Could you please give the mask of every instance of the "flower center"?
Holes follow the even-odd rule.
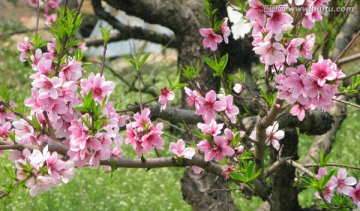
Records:
[[[99,87],[96,87],[94,90],[94,94],[97,95],[101,95],[102,91],[103,90]]]

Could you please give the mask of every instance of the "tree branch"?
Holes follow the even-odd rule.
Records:
[[[135,0],[137,1],[129,0],[124,0],[120,1],[116,0],[105,0],[108,4],[120,10],[124,11],[128,14],[138,17],[149,23],[159,24],[168,28],[175,32],[175,34],[184,34],[188,32],[190,25],[199,26],[199,23],[193,12],[186,4],[188,1],[191,4],[200,4],[196,7],[202,8],[201,1],[189,1],[181,0],[183,1],[173,0]]]
[[[154,31],[146,30],[140,27],[132,27],[124,25],[109,13],[104,10],[101,4],[101,0],[92,0],[93,8],[96,15],[107,22],[112,26],[119,31],[119,34],[111,36],[110,42],[111,41],[125,40],[133,38],[134,39],[146,40],[152,42],[160,44],[165,45],[172,48],[177,47],[177,44],[174,37],[163,34],[160,34]],[[92,39],[86,41],[96,46],[102,44],[102,39],[96,38]]]
[[[154,168],[175,167],[198,166],[209,172],[219,176],[223,176],[223,171],[221,167],[211,162],[206,162],[202,156],[197,154],[190,160],[188,159],[184,159],[177,161],[176,157],[169,157],[147,158],[145,161],[140,158],[120,158],[112,157],[108,160],[101,160],[100,163],[102,165],[106,165],[113,166],[117,168],[144,168],[149,169]],[[8,143],[0,140],[0,150],[3,149],[5,150],[10,149],[21,151],[25,149],[29,149],[31,151],[35,149],[39,149],[39,147],[34,145],[10,144],[6,144]],[[255,188],[254,191],[260,197],[265,200],[268,196],[268,191],[264,184],[257,180],[251,181]],[[68,148],[64,146],[60,143],[54,142],[48,142],[49,151],[54,152],[55,151],[64,156],[67,157]],[[233,182],[238,183],[237,180]]]

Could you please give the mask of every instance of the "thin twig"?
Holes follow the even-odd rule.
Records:
[[[344,104],[352,106],[358,108],[360,108],[360,105],[355,104],[350,102],[338,99],[333,99],[333,101],[339,102]]]
[[[140,82],[141,80],[140,70],[138,70],[137,73],[138,86],[139,92],[139,102],[140,110],[142,113],[143,108],[142,99],[141,84]]]
[[[36,26],[36,30],[35,33],[37,37],[38,34],[39,25],[40,13],[40,1],[38,0],[37,3],[37,19]]]
[[[350,78],[359,74],[360,74],[360,70],[358,71],[357,71],[346,76],[342,77],[336,80],[344,80]]]
[[[286,160],[286,163],[298,169],[303,172],[312,177],[316,177],[314,176],[316,175],[307,169],[302,165],[292,160]]]
[[[342,66],[341,65],[349,63],[354,61],[360,59],[360,53],[356,54],[346,57],[339,59],[338,64],[337,62],[338,66]]]
[[[107,44],[108,43],[104,42],[104,47],[103,52],[102,63],[101,67],[100,76],[104,75],[103,74],[103,72],[105,64],[105,60],[107,48]]]
[[[334,61],[334,63],[337,63],[341,57],[348,49],[354,42],[357,38],[359,35],[360,37],[360,29],[357,33],[347,45],[340,53]]]
[[[347,168],[351,169],[360,170],[360,167],[356,166],[354,166],[346,164],[340,164],[332,163],[328,163],[326,164],[325,165],[325,166],[340,167]],[[306,165],[302,165],[307,168],[310,167],[317,167],[320,165],[316,164],[304,164]]]

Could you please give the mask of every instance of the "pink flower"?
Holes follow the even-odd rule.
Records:
[[[353,198],[355,204],[357,204],[360,209],[359,204],[360,206],[359,201],[360,203],[360,181],[359,181],[356,186],[355,189],[352,189],[350,190],[348,195]]]
[[[269,147],[270,143],[276,150],[279,150],[280,148],[279,140],[283,139],[285,135],[283,130],[278,130],[279,125],[278,122],[275,121],[272,126],[269,126],[266,130],[266,134],[267,138],[266,138],[265,142]]]
[[[282,32],[282,25],[285,24],[290,24],[293,22],[293,18],[288,14],[281,11],[277,10],[273,12],[269,12],[268,15],[270,16],[267,21],[266,28],[268,30],[275,34],[278,34]],[[287,7],[287,5],[283,5],[283,6]]]
[[[22,119],[18,121],[14,121],[12,124],[14,127],[16,138],[16,142],[18,143],[22,143],[27,144],[30,142],[30,138],[34,133],[34,129],[24,120]]]
[[[263,63],[267,65],[272,65],[278,62],[282,62],[281,63],[285,62],[285,56],[283,52],[285,50],[283,45],[277,42],[276,43],[272,43],[266,39],[269,39],[268,36],[265,38],[265,41],[261,43],[256,47],[254,47],[253,51],[257,54],[262,56],[260,58]]]
[[[331,199],[334,195],[335,184],[330,180],[325,186],[324,188],[325,188],[322,192],[323,195],[325,200],[329,203],[331,202]],[[316,192],[315,195],[317,198],[322,199],[320,193],[318,192]]]
[[[52,68],[53,63],[52,60],[48,60],[43,58],[38,62],[37,67],[38,72],[34,74],[31,75],[30,78],[35,79],[41,78],[40,77],[41,73],[42,74],[46,76],[49,76],[51,71],[52,71],[53,66]]]
[[[30,55],[30,50],[32,50],[34,48],[32,44],[28,41],[28,37],[25,37],[23,43],[18,43],[17,48],[20,52],[21,51],[20,57],[20,61],[23,62],[24,62],[27,57],[28,59],[29,53]]]
[[[319,180],[325,176],[327,175],[327,170],[325,168],[321,167],[320,169],[319,167],[318,174],[315,176],[317,180]]]
[[[140,127],[145,128],[147,124],[150,124],[151,122],[150,117],[149,119],[150,110],[148,108],[144,108],[142,112],[141,113],[140,115],[138,112],[133,115],[134,120],[135,118],[135,123],[134,127]]]
[[[160,111],[165,110],[168,103],[175,98],[175,94],[172,91],[168,90],[165,86],[162,90],[161,88],[161,96],[160,94],[158,102],[162,105],[161,106]]]
[[[231,33],[231,31],[228,25],[227,26],[228,20],[228,18],[225,18],[225,20],[221,26],[220,30],[221,30],[223,38],[225,43],[228,44],[228,38]]]
[[[311,29],[315,26],[315,22],[318,21],[322,20],[322,17],[321,12],[318,7],[310,6],[307,8],[307,12],[305,14],[304,18],[302,20],[302,26],[306,28]]]
[[[347,177],[347,173],[346,169],[342,168],[341,167],[338,171],[338,173],[337,177],[332,176],[331,181],[334,183],[336,188],[337,188],[337,192],[344,194],[349,196],[349,193],[352,188],[351,186],[356,184],[356,179],[353,177]]]
[[[47,191],[51,189],[52,185],[52,178],[49,176],[39,176],[35,178],[33,177],[27,180],[26,185],[29,189],[30,187],[30,196],[34,197],[35,196],[37,195],[39,191]]]
[[[187,159],[192,159],[192,158],[195,154],[195,149],[190,147],[186,148],[185,147],[185,142],[181,139],[180,139],[176,142],[178,143],[171,142],[169,146],[169,151],[173,153],[178,157],[183,157]]]
[[[304,65],[300,65],[297,69],[291,67],[287,68],[284,75],[280,74],[278,75],[277,76],[275,80],[280,85],[276,87],[281,91],[277,94],[280,99],[286,99],[290,104],[294,104],[297,100],[300,104],[304,105],[308,103],[309,101],[308,97],[311,97],[306,94],[307,92],[307,88],[305,84],[308,80],[306,70]]]
[[[81,94],[87,94],[91,91],[90,90],[94,91],[92,96],[98,103],[102,103],[102,102],[104,98],[109,96],[113,90],[115,86],[113,82],[109,81],[105,81],[105,77],[100,75],[99,73],[95,75],[91,72],[88,78],[89,79],[81,79],[80,81],[80,85],[82,89]]]
[[[82,69],[81,67],[82,63],[75,60],[75,58],[69,58],[69,60],[66,66],[63,67],[59,74],[59,77],[63,79],[65,80],[63,81],[77,81],[82,75]]]
[[[143,149],[143,153],[147,153],[153,148],[159,149],[163,149],[164,144],[164,140],[160,136],[164,133],[161,131],[163,126],[161,125],[163,124],[159,123],[155,126],[152,126],[147,134],[143,135],[141,139],[142,143],[141,145]]]
[[[53,38],[51,43],[50,41],[47,46],[48,52],[49,53],[46,53],[46,56],[44,53],[44,57],[48,59],[52,59],[53,57],[57,55],[56,46],[56,40],[57,39]]]
[[[300,38],[294,38],[296,39],[292,39],[286,50],[286,60],[287,64],[291,65],[292,63],[296,63],[298,58],[301,56],[300,53],[300,51],[296,48],[299,47],[304,41],[304,39]]]
[[[202,123],[198,123],[197,126],[205,135],[210,135],[215,136],[220,134],[224,124],[217,124],[215,120],[213,119],[209,122],[211,123],[206,124]]]
[[[225,179],[229,179],[230,178],[230,174],[228,173],[233,172],[233,169],[230,168],[229,165],[226,164],[226,165],[221,166],[222,171],[223,169],[223,174]]]
[[[31,63],[33,70],[37,70],[38,68],[38,63],[41,61],[42,57],[42,53],[41,49],[36,49],[34,55],[31,55],[30,60],[31,58],[32,65]]]
[[[215,110],[219,112],[225,110],[226,106],[226,104],[225,103],[220,101],[216,101],[216,95],[215,91],[211,90],[206,94],[205,98],[201,96],[200,95],[197,99],[199,103],[200,104],[199,109],[196,110],[196,114],[198,115],[202,115],[203,119],[204,119],[205,123],[209,123],[210,121],[216,117]]]
[[[233,88],[233,91],[238,94],[242,91],[243,88],[241,84],[237,83],[236,83]]]
[[[199,107],[199,103],[197,99],[200,95],[201,96],[196,90],[193,91],[187,87],[184,87],[185,92],[188,96],[186,100],[187,101],[187,105],[190,107],[196,106],[194,107],[198,108]]]
[[[230,130],[231,129],[226,128],[224,131],[225,138],[227,139],[229,145],[231,146],[233,137],[235,137],[239,132],[240,137],[243,137],[245,135],[245,131],[239,131],[235,133]]]
[[[264,11],[264,5],[256,0],[249,0],[249,6],[252,8],[246,12],[246,18],[252,22],[257,24],[261,27],[265,26],[266,18]]]
[[[315,35],[313,34],[310,34],[306,35],[306,36],[305,40],[303,44],[300,48],[301,54],[307,59],[312,59],[312,50],[314,46],[315,42]]]
[[[202,37],[204,37],[203,44],[204,48],[209,48],[213,51],[216,51],[217,49],[217,43],[221,43],[223,40],[223,38],[219,35],[215,34],[213,30],[210,28],[201,28],[199,31]]]
[[[11,133],[11,127],[12,127],[10,122],[6,121],[8,122],[3,123],[5,124],[0,125],[0,138],[4,139],[2,140],[7,140],[9,139],[7,135],[7,134]]]
[[[233,96],[231,95],[227,95],[227,96],[220,94],[219,93],[218,97],[222,103],[223,102],[226,106],[225,111],[225,113],[231,122],[231,123],[235,124],[236,122],[236,117],[239,113],[239,111],[238,107],[233,104]]]
[[[61,86],[61,79],[57,77],[55,77],[51,78],[51,79],[44,75],[40,75],[40,78],[36,79],[32,82],[32,86],[38,88],[39,88],[39,98],[41,99],[45,99],[49,97],[54,100],[58,99],[58,90],[57,88]]]
[[[202,170],[205,170],[200,167],[196,166],[191,166],[191,168],[195,174],[200,174]]]
[[[2,105],[0,105],[0,124],[2,124],[6,122],[6,120],[14,119],[15,118],[15,114],[6,110],[6,108]]]
[[[290,110],[290,112],[293,116],[297,116],[299,120],[299,121],[303,121],[303,120],[305,117],[305,111],[304,107],[298,104],[295,104]]]
[[[56,22],[57,18],[57,14],[55,13],[50,15],[45,15],[46,21],[45,19],[45,24],[50,27],[52,26],[52,22]]]
[[[314,77],[316,78],[319,85],[322,86],[324,85],[326,81],[331,81],[337,78],[337,65],[330,60],[329,59],[325,60],[324,60],[322,56],[319,56],[319,60],[317,63],[313,63],[311,67],[311,72],[310,70],[309,75]]]
[[[232,156],[235,152],[227,143],[227,139],[221,136],[216,136],[212,139],[214,139],[214,143],[212,144],[207,141],[208,140],[203,140],[198,143],[197,146],[200,151],[204,152],[205,160],[206,162],[209,161],[213,160],[215,157],[215,161],[219,162],[223,160],[225,155],[226,156]]]

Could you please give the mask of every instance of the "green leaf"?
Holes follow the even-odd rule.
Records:
[[[110,38],[110,36],[111,28],[107,29],[106,29],[101,26],[100,25],[100,29],[102,36],[103,40],[104,38],[104,43],[107,44]]]
[[[80,116],[81,119],[84,124],[89,128],[91,128],[91,124],[89,119],[85,119],[84,117]]]
[[[327,154],[323,160],[323,165],[325,166],[332,157],[333,157],[334,153],[332,152],[328,154],[328,156]]]
[[[214,61],[207,57],[202,57],[205,63],[209,66],[216,71],[217,71],[217,65]]]
[[[169,75],[165,75],[169,84],[171,90],[173,87],[172,82],[171,81],[168,76]]]
[[[318,165],[319,165],[319,161],[314,157],[310,155],[311,159]]]
[[[246,167],[246,174],[249,179],[253,174],[255,166],[255,161],[251,161]]]
[[[230,172],[229,174],[232,179],[233,177],[233,179],[241,182],[245,182],[246,180],[243,176],[235,172]]]
[[[35,130],[40,131],[41,130],[41,126],[35,114],[34,116],[33,114],[31,122],[32,126]]]
[[[209,137],[201,132],[197,130],[192,130],[192,133],[202,138],[202,139],[209,140]]]
[[[147,53],[143,55],[142,50],[134,57],[132,57],[128,55],[125,55],[124,58],[127,59],[136,70],[139,71],[145,63],[148,58],[150,54],[151,53]]]
[[[200,72],[200,63],[198,60],[194,68],[193,64],[183,67],[181,67],[181,69],[184,75],[187,79],[192,80],[198,76]]]
[[[5,166],[4,167],[4,168],[6,172],[9,177],[15,180],[17,179],[17,178],[15,173],[16,172],[11,169]]]

